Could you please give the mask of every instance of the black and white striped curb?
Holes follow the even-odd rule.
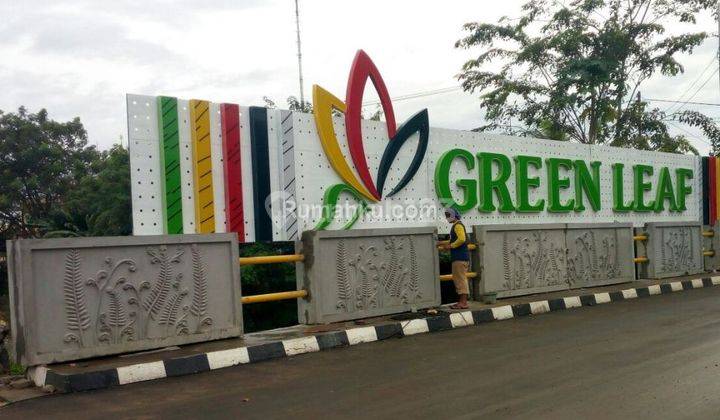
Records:
[[[85,391],[169,377],[186,375],[239,365],[323,350],[430,332],[447,330],[514,318],[585,306],[592,306],[606,303],[719,285],[720,276],[716,277],[673,282],[644,287],[531,302],[472,311],[459,312],[381,325],[362,327],[252,346],[235,348],[97,371],[68,374],[57,372],[51,368],[39,367],[30,374],[37,386],[52,385],[60,392]]]

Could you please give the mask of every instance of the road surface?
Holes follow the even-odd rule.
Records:
[[[135,384],[94,392],[51,396],[18,403],[0,410],[0,419],[60,418],[76,419],[169,418],[311,418],[315,419],[346,418],[396,419],[407,418],[649,418],[720,418],[720,286],[499,322],[480,326],[378,342],[188,376]]]

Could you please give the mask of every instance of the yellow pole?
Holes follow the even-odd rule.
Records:
[[[304,255],[300,254],[293,254],[289,255],[264,256],[252,257],[243,257],[239,258],[239,262],[240,266],[250,265],[267,264],[279,263],[294,262],[304,261]]]
[[[634,258],[634,263],[646,263],[650,260],[646,257],[638,257]]]
[[[637,235],[633,237],[634,241],[646,241],[648,240],[648,236],[646,235]]]
[[[477,249],[477,245],[472,243],[468,244],[468,250],[473,250]],[[443,250],[440,245],[438,245],[438,249]]]
[[[703,251],[703,256],[710,257],[714,256],[715,254],[716,253],[712,250],[708,251]]]
[[[293,291],[273,293],[257,295],[247,296],[242,297],[241,300],[242,304],[248,304],[274,301],[295,299],[300,298],[305,298],[308,294],[307,290],[300,290],[298,291]]]
[[[440,276],[440,281],[452,281],[452,274],[446,274]],[[467,278],[475,278],[477,277],[477,273],[475,272],[470,272],[466,273],[466,275]]]
[[[713,237],[714,235],[714,231],[703,231],[702,234],[703,237]]]

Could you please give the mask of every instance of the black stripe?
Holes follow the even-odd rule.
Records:
[[[479,324],[487,322],[491,322],[495,320],[492,310],[487,309],[472,311],[473,319],[475,324]]]
[[[703,286],[706,287],[711,287],[713,286],[712,279],[710,278],[704,278],[702,279],[703,283]]]
[[[693,289],[692,281],[682,281],[681,283],[683,287],[684,290],[689,290]]]
[[[637,288],[636,291],[638,297],[646,297],[650,296],[649,291],[650,290],[646,287],[642,288]]]
[[[293,178],[284,188],[286,190],[294,181],[295,183],[295,178]]]
[[[615,302],[624,300],[624,296],[622,292],[620,291],[616,291],[614,292],[610,292],[610,297],[612,302]]]
[[[283,155],[285,154],[294,148],[294,146],[290,146],[289,148],[283,151]]]
[[[285,135],[289,132],[292,131],[293,127],[291,126],[288,130],[284,131],[283,135]]]
[[[593,306],[597,304],[596,300],[594,295],[581,295],[583,296],[579,296],[582,306]]]
[[[554,299],[548,300],[550,311],[557,311],[566,309],[566,307],[564,299],[560,298],[558,299]]]
[[[50,369],[47,371],[45,385],[52,385],[60,392],[76,392],[87,391],[97,389],[101,389],[119,385],[117,369],[112,369],[68,375],[59,374]]]
[[[429,332],[448,330],[452,329],[452,323],[449,316],[433,316],[426,319],[428,326]]]
[[[515,317],[526,316],[527,316],[531,314],[531,308],[529,303],[523,303],[525,304],[520,304],[512,305],[512,310]]]
[[[248,352],[249,356],[250,362],[256,362],[276,358],[285,357],[286,355],[284,347],[281,342],[273,342],[265,344],[247,347]]]
[[[210,370],[209,363],[206,354],[199,354],[201,355],[196,355],[171,359],[163,361],[165,368],[166,374],[168,377],[185,375],[208,371]]]
[[[661,291],[662,294],[666,294],[673,293],[673,291],[671,286],[669,283],[665,283],[660,285]]]
[[[267,212],[265,208],[265,200],[271,194],[270,179],[269,160],[267,114],[267,109],[260,107],[250,107],[249,112],[251,143],[251,153],[253,177],[253,198],[255,233],[255,241],[272,241],[272,222],[270,215],[272,209],[270,204]]]
[[[382,325],[375,326],[376,335],[378,340],[384,340],[390,338],[402,338],[404,335],[401,324],[399,323],[390,324]]]
[[[285,124],[285,123],[292,115],[291,111],[290,113],[289,111],[283,120],[282,118],[281,125],[284,124]]]
[[[316,337],[320,350],[331,349],[331,348],[349,346],[349,341],[347,335],[345,331],[339,331],[330,333],[318,335]]]

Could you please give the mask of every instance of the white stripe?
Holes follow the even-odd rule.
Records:
[[[192,143],[190,129],[190,117],[189,104],[187,100],[178,100],[177,108],[178,118],[179,142],[180,174],[181,183],[183,231],[184,234],[192,234],[196,233],[195,224],[195,212],[193,180],[194,167],[192,162]]]
[[[28,368],[27,372],[27,376],[34,382],[35,386],[40,387],[44,386],[45,384],[48,369],[44,366],[37,366]]]
[[[353,345],[368,342],[377,341],[377,336],[376,331],[374,327],[364,327],[360,328],[355,328],[346,330],[346,334],[348,338],[349,345]]]
[[[650,295],[658,295],[662,294],[660,285],[652,285],[647,287]]]
[[[674,292],[683,290],[683,286],[682,286],[681,282],[671,282],[670,285],[672,291]]]
[[[474,325],[474,322],[472,314],[470,311],[464,311],[466,312],[452,313],[450,314],[450,318],[453,329],[454,328],[464,327]]]
[[[692,283],[693,288],[702,288],[704,287],[702,279],[694,279],[693,278]]]
[[[294,339],[284,340],[282,342],[287,356],[291,356],[305,353],[316,352],[320,350],[318,342],[315,336],[311,336],[307,337],[302,337]]]
[[[572,297],[567,297],[563,298],[565,305],[566,309],[581,307],[582,305],[580,298],[578,296],[574,296]]]
[[[145,363],[121,367],[117,368],[119,384],[123,385],[131,383],[156,379],[162,378],[166,377],[165,367],[162,361]]]
[[[250,362],[248,352],[246,347],[239,348],[236,348],[206,353],[208,360],[210,369],[216,369],[233,366]]]
[[[627,290],[622,290],[623,297],[626,299],[630,299],[637,298],[637,293],[636,289],[625,289]]]
[[[720,276],[715,276],[711,278],[713,285],[719,285],[720,283]]]
[[[221,113],[219,104],[210,102],[208,112],[209,112],[210,132],[211,159],[212,171],[214,216],[216,233],[223,233],[227,231],[226,225],[225,198],[225,186],[224,161],[222,147],[222,134]]]
[[[533,315],[537,314],[546,313],[550,311],[549,303],[546,299],[545,301],[531,302],[530,305],[531,312]]]
[[[251,135],[249,117],[249,107],[240,107],[240,133],[241,155],[242,190],[243,208],[243,214],[245,230],[245,238],[240,240],[244,242],[255,242],[255,235],[253,193],[253,173],[251,145]]]
[[[426,319],[414,319],[407,322],[402,325],[403,332],[405,336],[428,332],[429,328]]]
[[[282,163],[282,154],[280,146],[282,142],[281,115],[281,111],[276,109],[267,109],[267,128],[269,163],[270,189],[271,195],[282,191],[281,183]],[[282,215],[282,209],[276,208],[282,204],[282,200],[275,199],[271,204],[276,207],[272,209],[271,219],[272,225],[272,237],[274,241],[284,241],[286,232]]]
[[[609,293],[604,292],[606,293],[598,293],[594,295],[597,304],[602,304],[611,302],[611,299]]]
[[[505,306],[491,308],[495,320],[501,320],[510,319],[514,317],[511,306],[507,305]]]

